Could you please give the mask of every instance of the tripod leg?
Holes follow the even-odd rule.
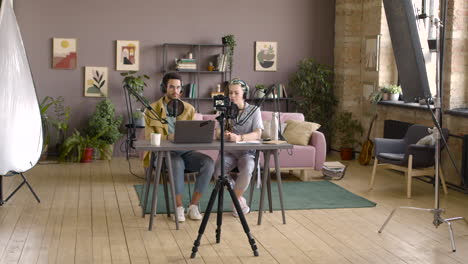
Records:
[[[20,174],[22,177],[24,181],[32,193],[36,199],[38,203],[40,203],[40,199],[39,198],[31,186],[27,180],[27,178],[22,174],[24,173],[20,173]]]
[[[250,230],[237,198],[233,190],[228,182],[226,181],[225,185],[226,185],[237,212],[242,225],[245,233],[246,233],[248,240],[254,254],[254,256],[259,256],[259,255],[255,241],[253,237],[250,232]]]
[[[0,206],[4,204],[5,201],[3,199],[3,175],[0,175]]]
[[[448,225],[448,229],[450,237],[452,249],[452,252],[456,252],[456,248],[453,234],[452,226],[451,222],[447,221],[445,221],[447,224]]]
[[[395,209],[393,209],[391,213],[386,220],[382,226],[378,231],[378,233],[381,233],[387,224],[393,216],[397,209],[396,207]]]
[[[223,212],[223,205],[224,191],[224,187],[220,187],[222,188],[219,188],[218,199],[217,222],[216,237],[216,243],[220,243],[221,231],[222,222]],[[229,182],[226,184],[230,184]]]
[[[212,192],[206,209],[203,217],[202,222],[199,228],[197,239],[194,242],[194,244],[192,248],[191,258],[195,258],[200,244],[201,239],[206,228],[207,223],[212,210],[213,205],[216,198],[216,195],[220,190],[223,186],[222,180],[218,180],[216,183],[215,187]]]

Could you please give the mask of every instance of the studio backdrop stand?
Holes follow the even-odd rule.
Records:
[[[39,198],[35,192],[32,187],[27,180],[23,173],[11,173],[13,174],[1,175],[0,176],[0,206],[4,205],[24,184],[26,184],[34,196],[38,203],[40,203],[40,199]],[[14,191],[10,194],[8,196],[6,199],[3,199],[3,177],[9,176],[13,176],[15,175],[19,175],[21,176],[23,180],[21,184],[16,187]]]
[[[385,9],[386,13],[398,68],[404,68],[406,60],[403,55],[404,52],[401,45],[397,48],[398,37],[407,38],[406,43],[407,49],[414,53],[416,59],[409,63],[414,63],[414,67],[410,69],[418,72],[417,76],[409,76],[410,72],[406,72],[405,78],[412,78],[420,81],[420,91],[413,90],[408,92],[413,94],[424,93],[428,109],[431,114],[435,126],[433,132],[436,140],[435,145],[435,182],[434,186],[435,200],[434,208],[428,208],[408,207],[404,206],[393,209],[378,232],[380,234],[398,209],[405,209],[429,212],[433,215],[433,224],[437,229],[443,222],[447,224],[451,242],[452,251],[455,252],[456,250],[452,226],[452,221],[464,220],[468,223],[464,217],[443,218],[441,214],[446,211],[440,207],[439,196],[441,140],[443,141],[454,166],[458,170],[448,147],[447,141],[443,136],[441,124],[442,117],[441,104],[442,87],[443,83],[443,54],[445,38],[443,33],[442,38],[439,37],[440,28],[443,26],[437,17],[424,14],[413,17],[412,8],[409,2],[401,1],[384,0]],[[415,19],[424,19],[429,17],[431,25],[435,27],[436,33],[437,52],[436,65],[436,95],[433,100],[434,102],[434,113],[430,107],[430,103],[431,99],[428,80],[423,58],[422,57],[422,48],[419,41],[419,36],[416,27]],[[442,13],[445,25],[446,11],[446,2],[442,1]],[[401,10],[406,11],[406,17],[402,16]],[[397,30],[402,30],[398,34]],[[404,46],[406,44],[399,44]]]

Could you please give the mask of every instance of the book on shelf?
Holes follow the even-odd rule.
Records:
[[[196,84],[195,83],[191,83],[191,88],[190,92],[191,92],[189,97],[192,98],[197,98],[196,88]]]
[[[181,63],[196,63],[196,59],[181,58],[183,59],[179,59],[178,62]]]
[[[221,72],[223,72],[227,69],[226,68],[227,59],[225,54],[219,54],[217,58],[217,70]]]

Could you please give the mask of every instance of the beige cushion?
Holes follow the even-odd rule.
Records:
[[[287,125],[286,129],[283,135],[287,142],[291,144],[298,145],[308,145],[312,132],[320,128],[320,124],[315,123],[311,122],[292,120],[286,120]]]

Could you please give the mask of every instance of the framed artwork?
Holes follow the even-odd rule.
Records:
[[[116,71],[139,71],[139,41],[121,40],[117,40],[116,49]]]
[[[85,67],[84,91],[84,95],[87,97],[108,97],[108,67],[97,67],[91,66],[93,67]]]
[[[277,71],[277,42],[255,41],[255,71]]]
[[[368,71],[378,71],[379,69],[379,62],[380,40],[380,35],[375,35],[377,36],[369,36],[365,38],[365,69]]]
[[[53,38],[53,50],[52,69],[76,69],[77,65],[77,39],[73,38]]]

